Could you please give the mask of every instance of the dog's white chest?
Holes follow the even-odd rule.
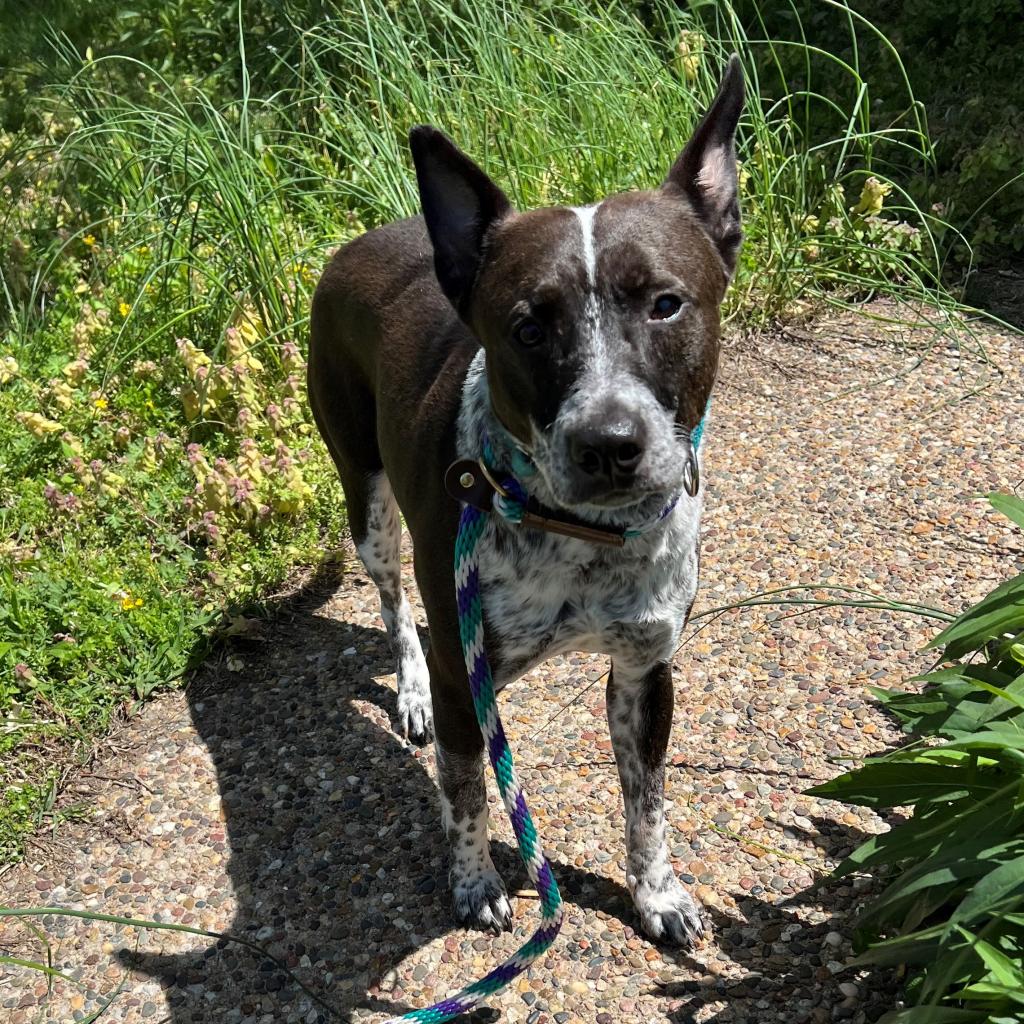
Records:
[[[618,548],[511,525],[493,511],[477,546],[488,645],[495,682],[500,688],[546,658],[571,650],[612,654],[617,663],[643,669],[670,658],[697,590],[699,526],[703,499],[682,494],[670,513],[650,530]],[[479,458],[480,439],[496,428],[487,391],[484,354],[481,349],[468,370],[458,424],[458,450],[461,458]],[[544,482],[539,474],[530,486],[540,488]],[[537,500],[551,501],[542,491]]]
[[[657,537],[632,539],[622,551],[492,522],[480,542],[480,570],[484,612],[496,681],[500,687],[550,656],[570,651],[603,652],[640,669],[670,657],[697,589],[699,502],[686,503],[659,529]]]

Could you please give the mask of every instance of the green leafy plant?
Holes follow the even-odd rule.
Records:
[[[1005,1023],[1024,1021],[1024,578],[1022,574],[1004,583],[942,630],[928,646],[941,651],[942,667],[918,678],[925,688],[906,692],[875,690],[878,700],[903,721],[913,737],[908,744],[810,791],[814,795],[879,808],[912,807],[912,817],[864,843],[835,870],[838,876],[867,871],[886,877],[889,885],[866,909],[857,923],[864,949],[856,963],[908,966],[907,1008],[888,1014],[885,1021],[928,1024],[952,1021]],[[990,504],[1024,528],[1024,500],[993,493]]]
[[[906,165],[896,176],[923,207],[933,208],[958,229],[944,240],[957,263],[1024,252],[1024,25],[1018,0],[906,0],[900,3],[857,4],[899,52],[915,92],[927,108],[933,158],[927,167]],[[856,44],[840,11],[819,0],[794,0],[785,4],[766,4],[753,0],[735,0],[741,23],[775,40],[800,27],[808,47],[779,52],[782,68],[789,79],[799,81],[808,68],[820,67],[825,52],[852,65],[873,86],[875,119],[897,122],[907,113],[906,94],[901,78],[884,72],[891,67],[891,53],[868,39]],[[810,111],[809,132],[815,138],[831,138],[843,121],[843,113],[821,104]],[[838,78],[824,82],[824,92],[841,102],[849,84]],[[765,63],[765,74],[772,78],[774,70]]]

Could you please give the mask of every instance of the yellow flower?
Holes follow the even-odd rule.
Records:
[[[108,406],[108,401],[104,396],[99,396],[93,400],[93,404],[97,409],[101,410],[105,410]]]
[[[696,82],[705,47],[705,38],[701,32],[689,30],[683,30],[680,34],[676,49],[676,65],[689,82]]]
[[[315,275],[312,269],[307,265],[301,261],[297,261],[292,264],[291,269],[292,273],[300,277],[304,283],[309,284],[315,279]]]
[[[131,306],[123,300],[119,304],[118,309],[120,314],[123,318],[127,318],[131,310]]]
[[[82,240],[84,245],[91,249],[97,245],[97,240],[94,235],[90,234],[84,236]]]
[[[141,599],[134,599],[130,593],[125,593],[120,602],[121,608],[126,611],[138,606],[141,604]]]
[[[885,197],[891,193],[893,187],[891,183],[880,181],[877,177],[871,176],[865,180],[858,203],[849,211],[856,216],[864,217],[869,216],[876,216],[881,212]]]
[[[17,362],[11,355],[0,359],[0,384],[5,384],[15,377],[19,371],[19,367]]]

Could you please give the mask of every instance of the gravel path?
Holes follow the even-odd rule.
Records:
[[[0,903],[82,908],[247,935],[287,965],[290,974],[248,949],[198,936],[55,918],[45,920],[56,966],[81,980],[81,988],[59,981],[49,996],[39,974],[0,968],[0,1016],[5,1021],[82,1020],[120,985],[124,987],[104,1020],[187,1023],[377,1020],[445,995],[506,956],[532,928],[537,907],[529,892],[514,897],[516,934],[498,938],[453,927],[434,787],[433,752],[406,748],[393,732],[394,679],[371,585],[353,561],[336,592],[314,581],[200,670],[188,691],[150,703],[122,729],[62,799],[89,812],[32,849],[28,862],[0,878]],[[892,1005],[893,981],[850,971],[852,916],[869,891],[860,883],[812,885],[866,834],[886,828],[879,816],[800,795],[847,763],[897,741],[898,733],[871,701],[868,685],[894,686],[927,664],[917,650],[935,628],[909,616],[837,608],[819,610],[759,607],[704,620],[677,656],[676,716],[667,785],[672,856],[710,910],[716,938],[694,955],[659,949],[640,936],[623,882],[622,804],[605,722],[602,657],[556,658],[505,692],[501,709],[530,803],[568,905],[564,933],[540,966],[472,1019],[515,1022],[872,1021]],[[769,587],[824,581],[957,609],[1024,565],[1020,538],[977,497],[989,490],[1022,487],[1024,390],[1020,339],[988,338],[990,355],[1006,374],[938,347],[908,376],[916,357],[891,345],[894,330],[859,320],[814,326],[727,358],[710,430],[703,584],[697,610],[722,605]],[[496,861],[514,892],[526,884],[499,804],[493,808]],[[0,924],[0,953],[38,959],[41,945],[23,925]],[[294,979],[338,1011],[332,1017]],[[992,385],[976,397],[965,397],[982,379]]]

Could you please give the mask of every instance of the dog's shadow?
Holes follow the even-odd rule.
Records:
[[[441,833],[436,789],[423,761],[394,731],[394,692],[374,678],[393,672],[393,660],[384,631],[333,620],[321,610],[330,588],[317,581],[278,607],[264,639],[241,639],[200,670],[188,689],[192,719],[215,763],[225,821],[224,874],[208,892],[187,878],[181,887],[196,898],[198,909],[221,902],[231,884],[237,913],[227,931],[257,943],[286,965],[287,971],[250,949],[222,940],[191,953],[162,956],[123,952],[122,961],[136,971],[158,978],[167,995],[171,1024],[230,1021],[345,1021],[359,1008],[397,1015],[424,1003],[418,991],[396,989],[391,974],[400,961],[429,940],[456,930],[448,893],[446,844]],[[555,865],[560,884],[575,903],[628,914],[630,901],[624,887],[577,868]],[[514,848],[494,842],[494,860],[511,890],[528,885]],[[375,593],[367,587],[367,607],[376,607]]]

